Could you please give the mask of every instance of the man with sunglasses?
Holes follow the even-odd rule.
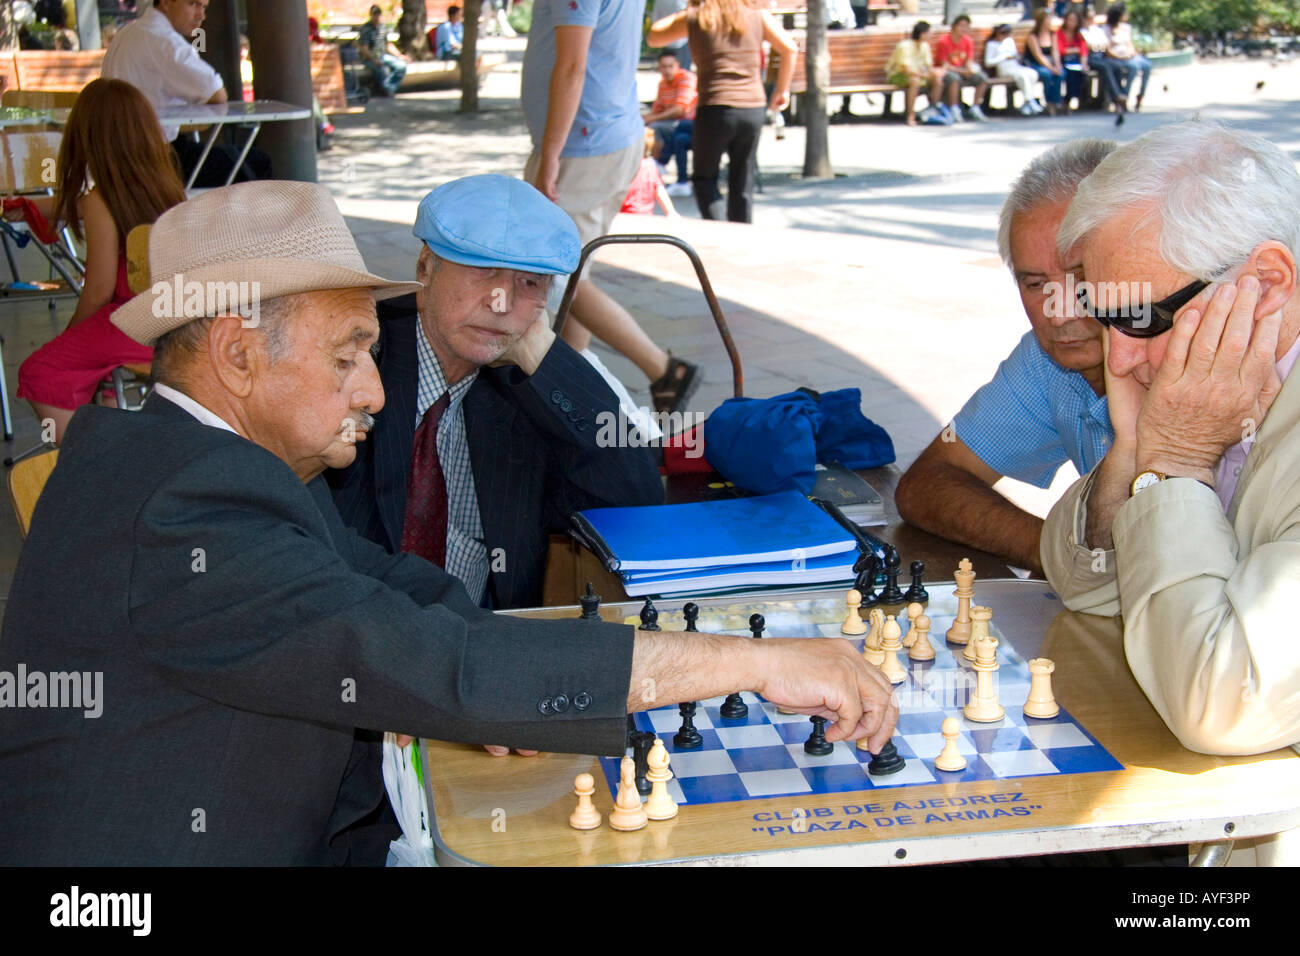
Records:
[[[1041,574],[1038,549],[1043,520],[1015,505],[992,486],[1005,475],[1046,489],[1067,460],[1083,475],[1106,454],[1112,435],[1102,370],[1101,329],[1091,320],[1077,315],[1072,294],[1076,261],[1062,258],[1056,249],[1056,233],[1077,187],[1117,145],[1110,141],[1083,139],[1056,146],[1034,159],[1017,178],[1001,210],[998,235],[999,251],[1014,276],[1030,329],[987,384],[981,387],[903,475],[896,492],[896,502],[903,519],[930,532],[997,555],[1012,564]]]
[[[618,415],[619,401],[594,367],[553,333],[544,310],[553,279],[576,269],[580,240],[571,219],[533,187],[509,176],[481,175],[455,180],[432,191],[420,204],[412,233],[422,241],[415,276],[425,287],[418,293],[379,303],[381,334],[375,353],[388,403],[350,468],[327,474],[343,521],[390,551],[419,553],[460,579],[475,602],[495,609],[540,605],[549,533],[565,530],[571,511],[607,506],[663,503],[662,485],[651,452],[645,447],[599,447],[597,439],[603,415]]]
[[[1171,730],[1192,750],[1226,754],[1261,753],[1300,741],[1300,644],[1294,637],[1300,582],[1300,379],[1290,374],[1300,350],[1300,276],[1300,176],[1288,155],[1256,136],[1214,124],[1190,123],[1159,128],[1116,151],[1081,185],[1060,230],[1059,247],[1083,262],[1087,306],[1107,328],[1106,381],[1116,441],[1099,466],[1073,486],[1049,514],[1042,536],[1042,559],[1049,580],[1071,609],[1123,616],[1125,652],[1135,677]]]

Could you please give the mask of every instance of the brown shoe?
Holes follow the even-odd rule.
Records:
[[[650,384],[650,390],[656,412],[670,413],[680,411],[696,390],[700,382],[700,368],[696,365],[674,357],[669,352],[667,369],[662,377]]]

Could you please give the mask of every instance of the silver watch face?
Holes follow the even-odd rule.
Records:
[[[1134,479],[1131,493],[1134,494],[1151,486],[1160,482],[1163,478],[1158,473],[1151,471],[1144,471]]]

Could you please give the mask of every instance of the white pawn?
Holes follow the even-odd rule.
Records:
[[[960,723],[956,717],[948,717],[943,722],[941,729],[945,743],[942,751],[935,761],[935,766],[937,770],[953,772],[963,770],[967,765],[967,761],[958,748],[958,741],[960,734]]]
[[[593,776],[587,772],[579,775],[575,778],[574,794],[579,798],[577,807],[569,819],[569,826],[579,830],[587,830],[599,827],[603,818],[601,813],[593,807],[592,796],[595,789]]]
[[[909,636],[916,635],[908,653],[909,658],[916,661],[930,661],[935,659],[935,651],[929,640],[929,634],[931,623],[928,615],[922,614],[915,618],[912,631]]]
[[[901,648],[900,636],[901,630],[894,616],[889,614],[882,629],[883,636],[882,649],[884,657],[881,667],[882,673],[893,684],[898,684],[906,681],[907,673],[898,661],[898,653]]]
[[[678,806],[668,792],[667,783],[674,775],[668,768],[670,759],[661,739],[656,737],[647,759],[648,767],[647,778],[652,784],[652,790],[644,807],[646,815],[650,820],[664,820],[674,818],[678,812]]]
[[[1026,716],[1042,719],[1056,717],[1060,709],[1054,698],[1051,686],[1051,676],[1055,667],[1054,662],[1043,657],[1029,660],[1028,665],[1031,675],[1031,686],[1029,695],[1023,710]]]
[[[909,622],[909,631],[902,641],[902,647],[910,649],[917,640],[916,626],[916,622],[919,616],[923,613],[924,609],[920,603],[913,602],[908,605],[906,611]]]
[[[635,763],[631,757],[625,755],[620,765],[620,783],[616,798],[615,807],[609,817],[609,823],[612,828],[623,831],[633,831],[645,827],[648,819],[635,784]]]
[[[855,589],[847,591],[846,602],[848,609],[848,615],[842,626],[841,633],[847,635],[859,635],[867,632],[867,627],[861,618],[859,611],[862,600],[861,593]]]

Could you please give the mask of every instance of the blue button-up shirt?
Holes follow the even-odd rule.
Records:
[[[991,381],[978,389],[953,420],[955,435],[995,472],[1044,488],[1049,487],[1059,467],[1069,459],[1082,475],[1090,471],[1106,453],[1114,438],[1106,397],[1098,397],[1081,373],[1061,367],[1042,349],[1032,331],[1026,333],[1012,353],[1001,364]]]

